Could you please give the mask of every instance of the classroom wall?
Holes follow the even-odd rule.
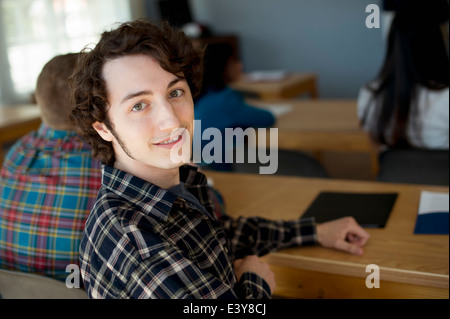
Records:
[[[228,0],[191,0],[191,6],[196,20],[207,25],[216,33],[234,33],[239,35],[243,62],[247,71],[266,69],[282,69],[292,71],[316,71],[319,77],[319,94],[325,98],[356,98],[361,85],[375,76],[383,60],[385,47],[381,29],[368,29],[365,24],[366,17],[370,14],[365,12],[366,6],[371,3],[378,4],[382,12],[381,1],[375,0]]]
[[[377,4],[382,12],[382,0],[377,0],[190,0],[192,13],[195,20],[208,26],[214,33],[233,33],[239,36],[241,48],[241,54],[246,71],[281,69],[291,71],[317,71],[320,96],[324,98],[356,98],[361,85],[374,77],[377,73],[383,60],[385,47],[382,33],[383,22],[380,29],[368,29],[365,24],[366,17],[370,14],[365,12],[367,4]],[[146,0],[147,15],[152,18],[158,18],[156,0]]]

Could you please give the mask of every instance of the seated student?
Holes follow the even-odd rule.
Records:
[[[388,41],[387,53],[382,67],[377,77],[361,89],[358,100],[358,115],[365,130],[369,132],[379,150],[408,148],[432,150],[449,150],[449,61],[443,35],[439,25],[448,19],[448,1],[438,1],[425,4],[421,1],[406,0],[397,2],[398,8],[391,26]]]
[[[204,59],[204,72],[200,94],[195,101],[195,105],[194,112],[196,120],[201,120],[201,127],[202,131],[212,127],[219,129],[223,136],[225,136],[225,128],[233,128],[240,127],[244,129],[249,127],[260,128],[264,128],[271,127],[275,122],[275,116],[269,111],[249,105],[244,99],[243,95],[230,87],[229,83],[237,80],[241,76],[242,70],[242,64],[237,58],[233,48],[229,43],[214,43],[207,46]],[[225,163],[225,141],[222,142],[222,163],[211,162],[208,166],[210,169],[228,171],[232,169],[231,163]],[[202,149],[209,141],[202,140]]]
[[[271,221],[260,218],[242,218],[235,220],[225,215],[216,218],[205,175],[187,163],[191,157],[194,111],[193,96],[197,95],[202,75],[202,51],[194,48],[191,41],[182,33],[165,24],[160,27],[146,21],[135,21],[122,24],[116,29],[104,32],[94,49],[86,51],[79,61],[71,80],[75,108],[72,113],[72,119],[92,146],[94,155],[102,161],[102,183],[97,201],[88,218],[80,247],[80,259],[82,280],[90,298],[269,298],[276,285],[274,277],[267,264],[261,262],[257,256],[274,250],[297,245],[320,244],[360,255],[369,235],[350,217],[318,225],[311,219],[288,221]]]
[[[70,264],[79,264],[79,245],[86,218],[95,201],[101,181],[101,171],[100,162],[92,157],[90,146],[84,142],[78,134],[69,117],[71,109],[68,79],[74,67],[79,54],[67,54],[54,57],[44,66],[37,80],[35,97],[40,108],[43,122],[37,131],[30,132],[15,143],[9,151],[3,163],[0,174],[0,268],[39,274],[65,281],[68,274],[65,268]]]

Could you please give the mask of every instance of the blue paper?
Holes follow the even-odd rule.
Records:
[[[438,234],[449,235],[449,193],[442,193],[423,191],[421,193],[420,201],[416,223],[414,231],[415,234]]]
[[[414,232],[416,234],[449,234],[449,212],[436,212],[434,213],[430,213],[418,215]]]

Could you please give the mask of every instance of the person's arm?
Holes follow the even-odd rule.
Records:
[[[239,284],[245,287],[247,292],[245,294],[248,300],[249,297],[253,298],[251,290],[253,289],[248,290],[248,287],[252,287],[256,284],[256,290],[259,290],[257,286],[264,286],[266,282],[270,290],[265,289],[270,292],[274,291],[276,287],[275,277],[268,264],[261,262],[257,255],[251,255],[241,259],[235,260],[233,264],[235,269],[236,274]]]
[[[360,89],[357,100],[357,114],[360,125],[362,129],[368,132],[370,140],[371,147],[374,154],[378,156],[383,147],[374,137],[370,132],[371,125],[374,120],[373,112],[372,108],[374,107],[373,102],[373,95],[368,88],[365,86]]]
[[[371,92],[370,92],[366,86],[360,88],[357,99],[357,110],[356,108],[358,119],[360,123],[367,117],[367,113],[370,112],[370,108],[372,107],[369,103],[373,97]]]
[[[370,237],[369,233],[360,226],[353,217],[346,217],[319,224],[317,224],[317,235],[319,243],[324,247],[338,249],[356,255],[362,255],[364,250],[361,248],[365,245]]]
[[[257,299],[270,298],[271,294],[270,277],[266,281],[267,274],[256,269],[254,261],[246,262],[247,268],[240,267],[240,264],[236,265],[236,269],[242,269],[239,273],[238,280],[234,287],[230,287],[223,279],[230,276],[236,276],[232,267],[223,267],[223,273],[213,275],[200,267],[190,260],[184,253],[168,244],[163,244],[164,248],[142,261],[136,263],[135,267],[130,279],[127,283],[126,288],[131,298],[183,299],[188,298],[202,299],[209,298],[216,299],[220,298],[231,299]],[[205,259],[205,263],[209,262]]]
[[[235,258],[242,258],[248,255],[256,255],[261,256],[273,251],[288,247],[313,245],[318,243],[317,238],[315,223],[313,218],[307,218],[288,221],[276,220],[278,221],[264,219],[259,217],[240,217],[235,219],[225,215],[220,217],[221,224],[231,242]]]
[[[227,103],[230,107],[229,112],[233,115],[235,127],[240,127],[247,128],[245,127],[263,128],[270,127],[275,124],[276,118],[270,111],[255,107],[250,105],[246,103],[241,93],[235,91],[230,88],[227,97]]]
[[[359,255],[363,253],[362,247],[366,244],[370,236],[368,232],[361,227],[352,217],[346,217],[319,224],[316,224],[313,218],[302,218],[290,221],[274,221],[256,217],[250,218],[242,218],[234,219],[228,216],[222,216],[220,219],[227,235],[230,238],[236,258],[254,254],[259,256],[288,247],[313,245],[318,244],[326,248],[331,248],[341,250],[352,254]]]

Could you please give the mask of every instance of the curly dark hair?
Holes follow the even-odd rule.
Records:
[[[91,125],[97,121],[105,124],[109,129],[113,128],[113,123],[108,119],[107,112],[109,107],[107,90],[102,72],[104,64],[109,61],[128,55],[146,54],[156,59],[164,70],[173,74],[183,74],[190,88],[193,98],[197,96],[200,90],[203,72],[203,56],[204,48],[196,48],[188,37],[181,31],[172,27],[165,22],[158,26],[147,20],[139,20],[123,23],[116,29],[103,32],[99,41],[93,49],[85,48],[79,58],[75,69],[70,79],[70,83],[72,90],[72,100],[74,107],[71,114],[71,120],[80,130],[83,137],[92,147],[94,156],[107,165],[113,166],[115,159],[112,143],[103,140]]]

